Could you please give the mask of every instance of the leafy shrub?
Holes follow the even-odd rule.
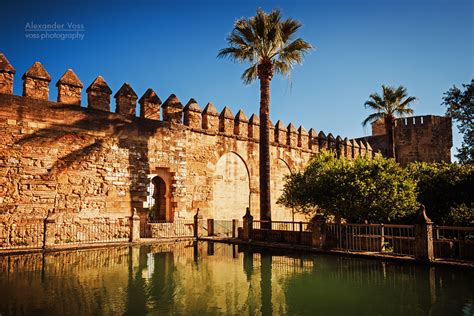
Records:
[[[418,198],[419,202],[425,205],[429,218],[438,224],[474,225],[474,165],[464,165],[444,163],[435,163],[417,162],[410,164],[407,168],[413,178],[417,183]]]
[[[373,159],[366,157],[359,157],[351,162],[345,158],[337,158],[333,152],[324,151],[312,160],[303,172],[298,173],[288,176],[283,193],[277,203],[293,208],[298,212],[313,215],[317,210],[328,215],[334,215],[337,219],[342,218],[354,223],[367,221],[374,222],[398,222],[410,215],[414,214],[419,206],[417,198],[415,181],[410,177],[410,173],[399,165],[392,159],[388,159],[378,156]]]

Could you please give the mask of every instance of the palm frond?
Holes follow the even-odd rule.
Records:
[[[383,103],[383,99],[378,93],[374,93],[369,96],[369,98],[370,98],[376,103],[380,105],[383,105],[384,101]]]
[[[228,48],[221,49],[216,57],[221,58],[228,58],[234,61],[238,61],[240,62],[244,61],[253,62],[254,60],[254,55],[251,49],[241,49],[237,47],[226,47]]]
[[[381,117],[393,119],[397,117],[402,117],[413,114],[413,109],[409,108],[410,104],[416,101],[416,97],[411,96],[407,96],[406,88],[402,86],[396,88],[389,86],[382,85],[382,97],[378,93],[374,93],[369,96],[369,100],[364,103],[365,107],[375,110],[377,112],[367,117],[363,122],[364,127],[369,122],[373,121],[374,117],[383,118]]]
[[[400,108],[407,108],[412,103],[416,102],[417,100],[417,98],[413,96],[411,96],[407,98],[400,104]]]
[[[382,112],[377,112],[368,116],[362,123],[363,126],[367,126],[369,122],[370,123],[375,122],[381,119],[384,119],[386,115]]]
[[[249,84],[253,82],[253,81],[257,79],[257,64],[253,64],[253,65],[245,70],[241,77],[245,84]]]
[[[365,108],[370,108],[377,111],[382,111],[383,109],[383,101],[382,103],[376,102],[372,100],[369,100],[364,103]]]
[[[265,54],[267,56],[272,56],[275,52],[279,50],[282,45],[281,36],[281,14],[279,10],[273,10],[268,16],[268,22],[267,29],[265,37],[265,44],[266,42],[265,49],[266,49]]]
[[[234,29],[233,33],[239,34],[242,36],[249,45],[253,44],[255,40],[255,35],[253,32],[252,27],[249,22],[249,21],[244,18],[241,18],[235,22]]]
[[[280,51],[279,55],[279,59],[283,62],[294,64],[301,64],[304,55],[308,53],[313,47],[307,42],[300,38],[298,38],[286,46]]]
[[[265,12],[260,8],[257,8],[257,13],[255,17],[250,19],[253,30],[257,37],[260,41],[264,41],[265,37],[266,30],[267,24],[267,16]]]
[[[234,46],[243,47],[249,46],[244,37],[239,34],[235,33],[237,32],[232,32],[227,38],[227,42],[230,46]]]
[[[274,63],[274,68],[276,73],[283,75],[289,75],[292,69],[292,67],[290,64],[283,62],[279,60],[275,60]]]
[[[402,86],[398,86],[393,92],[394,95],[401,100],[407,96],[406,89],[406,88]]]
[[[302,63],[303,58],[312,48],[311,44],[301,39],[292,40],[293,36],[302,24],[292,18],[282,21],[280,10],[274,10],[268,14],[259,8],[254,16],[247,19],[241,18],[235,22],[233,31],[228,35],[227,40],[229,47],[220,50],[217,56],[219,58],[228,58],[237,62],[248,62],[252,65],[242,74],[242,80],[247,84],[251,82],[257,78],[257,66],[262,63],[273,63],[275,72],[279,74],[289,75],[294,65]]]
[[[287,43],[288,41],[292,39],[293,36],[296,32],[302,25],[301,23],[291,18],[289,18],[281,23],[281,38],[283,43]]]

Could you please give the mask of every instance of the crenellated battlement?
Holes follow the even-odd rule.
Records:
[[[395,123],[394,133],[395,139],[395,149],[397,161],[404,165],[414,161],[442,161],[451,162],[451,156],[450,150],[452,146],[452,122],[450,117],[431,115],[424,115],[402,118],[398,118]],[[361,138],[358,140],[364,140],[371,144],[377,153],[379,151],[386,156],[389,150],[388,145],[387,134],[384,122],[378,120],[372,124],[372,136]]]
[[[195,99],[191,98],[184,107],[176,95],[172,94],[163,102],[154,90],[150,88],[139,98],[129,83],[124,83],[113,96],[115,100],[115,113],[128,117],[136,117],[137,99],[139,106],[138,120],[143,119],[157,121],[168,122],[171,129],[181,128],[199,132],[243,139],[254,142],[259,142],[260,121],[256,114],[252,114],[250,120],[240,108],[235,116],[230,108],[225,106],[220,113],[210,101],[203,110]],[[346,141],[340,136],[327,135],[322,131],[317,132],[311,128],[308,133],[302,125],[297,129],[293,123],[286,125],[279,119],[274,126],[270,121],[270,141],[273,146],[293,148],[315,153],[325,150],[333,150],[346,157],[351,158],[367,153],[372,156],[372,149],[366,149],[362,144]],[[57,102],[66,106],[81,107],[110,113],[112,90],[102,76],[98,75],[86,89],[87,96],[86,107],[82,106],[81,94],[84,86],[82,82],[72,69],[68,69],[56,83],[58,91]],[[22,75],[23,85],[23,96],[28,98],[45,101],[49,101],[49,86],[52,79],[47,71],[40,62],[36,62]],[[0,93],[7,94],[13,94],[13,82],[16,71],[4,55],[0,52]]]
[[[9,171],[0,175],[0,182],[5,183],[4,196],[0,196],[0,222],[19,222],[26,218],[43,218],[53,213],[61,218],[78,220],[96,218],[122,218],[138,212],[143,225],[152,211],[158,220],[191,219],[199,208],[204,217],[218,219],[237,218],[247,206],[255,217],[259,215],[260,176],[259,145],[261,123],[257,115],[226,106],[218,110],[211,102],[201,104],[194,98],[182,100],[175,94],[160,97],[153,89],[148,89],[141,95],[128,83],[123,83],[117,91],[109,86],[106,78],[99,75],[91,82],[84,83],[72,69],[67,69],[60,78],[53,78],[38,61],[23,73],[23,96],[13,95],[13,83],[16,70],[0,52],[0,128],[3,132],[0,136],[0,169]],[[350,140],[337,135],[279,120],[274,124],[268,120],[270,147],[270,171],[273,220],[304,220],[293,216],[292,211],[276,203],[284,185],[284,176],[303,169],[312,157],[324,150],[334,150],[338,156],[351,159],[365,154],[372,156],[371,147],[357,140]],[[49,100],[51,79],[56,81],[57,100]],[[82,99],[84,88],[86,97]]]
[[[434,125],[447,124],[451,125],[451,120],[449,117],[430,115],[425,115],[421,116],[417,116],[402,118],[397,119],[396,123],[397,129],[421,129],[419,128],[425,129],[429,125]]]

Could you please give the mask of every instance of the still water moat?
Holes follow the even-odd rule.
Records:
[[[38,254],[0,256],[0,315],[92,315],[194,314],[205,315],[251,315],[255,314],[324,315],[474,315],[474,271],[396,263],[327,255],[281,252],[216,243],[186,241],[172,244],[160,244],[132,247],[120,247]]]

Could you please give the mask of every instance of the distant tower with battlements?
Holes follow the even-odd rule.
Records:
[[[443,161],[447,162],[451,162],[452,132],[452,122],[450,117],[431,115],[398,118],[395,123],[395,141],[396,161],[403,165],[416,161],[437,162]],[[380,152],[387,157],[388,146],[388,142],[384,124],[382,121],[372,122],[372,135],[370,136],[359,138],[359,140],[365,140],[370,144],[375,152]]]

